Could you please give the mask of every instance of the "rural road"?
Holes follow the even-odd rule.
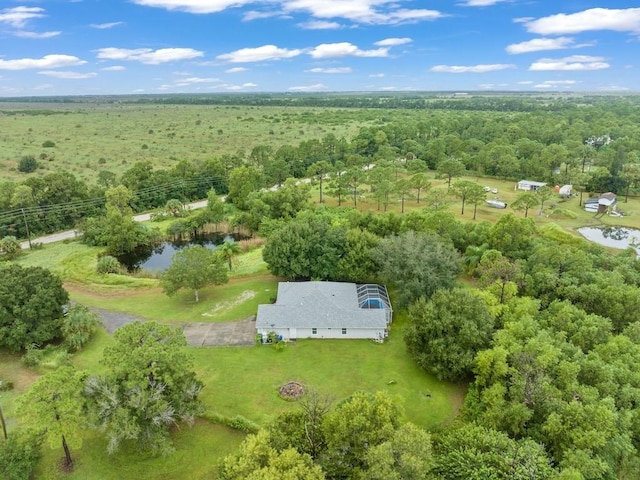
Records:
[[[48,244],[65,240],[78,238],[81,234],[79,230],[69,230],[31,239],[31,243]],[[192,210],[207,207],[207,200],[204,200],[184,205],[187,210]],[[151,213],[146,213],[133,216],[134,221],[141,222],[150,220],[151,216]],[[29,241],[22,241],[20,246],[24,249],[29,248]]]

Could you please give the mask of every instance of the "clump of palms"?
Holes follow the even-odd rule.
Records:
[[[231,271],[233,267],[233,263],[237,260],[237,256],[240,252],[238,244],[233,241],[225,240],[221,245],[217,246],[216,250],[222,258],[226,261],[228,265],[229,271]]]

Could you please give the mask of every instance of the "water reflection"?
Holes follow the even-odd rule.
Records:
[[[632,247],[636,249],[640,256],[640,230],[626,227],[614,226],[605,226],[603,227],[583,227],[578,229],[578,232],[587,239],[600,245],[621,249]]]

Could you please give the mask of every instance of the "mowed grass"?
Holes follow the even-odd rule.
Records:
[[[92,432],[88,432],[81,448],[72,450],[75,466],[73,473],[64,473],[59,467],[63,454],[62,446],[58,445],[51,449],[47,443],[42,447],[43,457],[33,478],[45,480],[117,480],[126,479],[149,480],[183,480],[215,479],[218,464],[224,456],[235,451],[245,435],[222,425],[216,425],[199,418],[192,427],[183,426],[173,432],[172,436],[177,452],[165,457],[153,457],[139,453],[135,445],[128,443],[117,454],[107,455],[105,439]]]

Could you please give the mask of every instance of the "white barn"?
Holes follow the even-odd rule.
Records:
[[[518,182],[516,186],[517,190],[530,191],[534,191],[542,187],[548,185],[544,182],[539,182],[526,180],[522,180]]]
[[[274,332],[281,339],[287,341],[302,338],[367,339],[382,341],[388,334],[389,326],[392,320],[392,309],[386,288],[382,285],[311,281],[313,282],[279,282],[276,304],[259,305],[256,320],[256,331],[264,340],[270,332]]]

